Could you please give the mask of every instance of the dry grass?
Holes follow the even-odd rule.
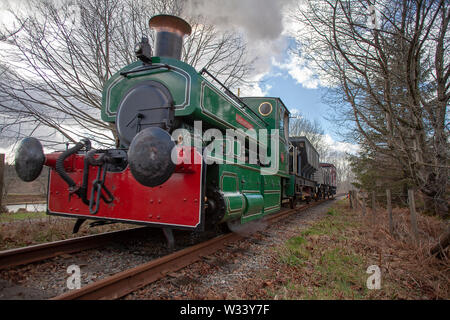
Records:
[[[36,214],[37,218],[32,215],[30,215],[22,219],[0,223],[0,250],[4,250],[37,244],[47,242],[67,239],[76,237],[129,228],[135,226],[131,225],[119,223],[89,228],[89,220],[85,222],[77,234],[72,234],[72,230],[76,219],[67,218],[52,216],[46,216],[42,219],[41,215]]]
[[[419,238],[416,243],[412,235],[409,209],[393,208],[394,231],[393,235],[389,231],[387,210],[378,210],[375,225],[370,215],[360,218],[362,222],[362,230],[366,236],[365,243],[378,252],[384,272],[388,278],[401,286],[405,289],[406,298],[419,299],[423,298],[430,299],[450,299],[450,265],[449,248],[445,249],[443,260],[430,255],[430,248],[438,242],[440,237],[446,230],[448,223],[438,218],[418,214],[417,219]]]
[[[313,224],[310,228],[289,240],[281,248],[277,248],[273,260],[273,269],[263,276],[262,283],[270,282],[276,285],[266,286],[264,298],[287,299],[450,299],[450,264],[448,247],[442,260],[430,255],[429,250],[438,240],[445,230],[448,223],[433,217],[419,215],[417,220],[420,233],[419,243],[412,240],[408,209],[394,209],[393,213],[395,225],[393,236],[389,232],[388,217],[385,210],[378,210],[375,224],[371,213],[364,217],[358,212],[349,210],[347,201],[341,201],[329,211],[329,216]],[[370,265],[378,265],[381,270],[381,290],[369,290],[366,286],[366,281],[369,276],[366,271]]]

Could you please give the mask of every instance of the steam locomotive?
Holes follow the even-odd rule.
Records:
[[[183,37],[191,33],[191,26],[177,16],[159,15],[151,18],[148,25],[155,30],[155,55],[146,37],[135,47],[137,61],[126,66],[108,80],[103,89],[101,119],[115,124],[120,139],[115,149],[93,149],[89,140],[84,139],[64,151],[44,154],[41,143],[34,137],[26,137],[16,151],[15,166],[18,177],[27,182],[37,178],[44,165],[50,168],[48,185],[47,214],[77,218],[74,228],[75,233],[86,219],[97,219],[100,223],[117,222],[151,225],[162,228],[170,236],[172,228],[200,231],[222,223],[243,224],[280,210],[283,202],[288,202],[292,208],[297,202],[333,196],[336,192],[336,170],[332,164],[320,164],[318,154],[306,137],[289,137],[289,111],[279,97],[237,97],[205,68],[198,73],[192,66],[180,61]],[[222,134],[232,129],[236,137],[231,141],[215,137],[211,143],[225,150],[228,158],[235,161],[213,161],[219,156],[213,152],[205,153],[207,142],[203,140],[193,145],[186,133],[195,138],[213,130]],[[262,136],[264,130],[271,132],[265,142]],[[251,163],[237,159],[257,158]],[[271,174],[263,174],[270,167],[275,167]],[[258,154],[270,155],[270,159],[263,157]],[[270,139],[276,143],[266,143]],[[200,121],[201,128],[195,125]]]

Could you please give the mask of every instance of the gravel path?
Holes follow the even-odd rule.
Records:
[[[280,221],[276,225],[259,232],[210,256],[206,257],[202,261],[185,268],[141,289],[126,296],[125,299],[258,299],[258,289],[252,285],[252,279],[261,277],[270,266],[271,258],[277,246],[283,244],[290,238],[297,235],[312,223],[323,218],[334,201],[324,203],[305,211],[300,212]]]

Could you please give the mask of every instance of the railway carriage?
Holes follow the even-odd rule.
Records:
[[[290,139],[291,146],[290,157],[291,168],[292,166],[291,175],[292,178],[291,183],[295,188],[294,192],[294,202],[298,199],[304,200],[308,203],[314,198],[316,197],[316,192],[317,182],[315,179],[315,174],[319,169],[319,155],[318,153],[308,139],[304,136],[292,137]]]
[[[17,149],[15,166],[19,177],[26,181],[32,181],[38,176],[44,165],[50,168],[48,195],[48,214],[77,218],[74,233],[86,219],[97,219],[99,223],[122,222],[151,225],[163,228],[167,232],[174,228],[200,231],[222,223],[241,224],[280,210],[283,201],[288,199],[292,206],[299,200],[310,201],[316,194],[316,182],[312,179],[318,168],[319,155],[305,137],[289,138],[289,112],[281,99],[274,97],[237,97],[206,69],[197,72],[192,66],[180,61],[183,36],[190,34],[192,28],[183,20],[173,16],[161,15],[150,18],[150,27],[157,31],[154,55],[146,37],[135,47],[137,61],[123,68],[108,80],[103,90],[101,119],[116,126],[119,139],[115,149],[93,149],[89,140],[85,139],[65,151],[45,154],[38,140],[31,137],[25,138]],[[195,137],[207,135],[209,129],[226,136],[227,130],[232,130],[237,137],[231,141],[215,137],[216,140],[195,142]],[[251,145],[256,145],[259,152],[255,163],[236,161],[251,158],[255,152]],[[219,155],[215,152],[222,149],[232,161],[216,161]],[[273,174],[261,174],[275,162],[277,166]],[[268,141],[275,138],[277,142],[276,151]],[[261,134],[265,129],[270,133],[265,141]],[[270,162],[260,154],[270,155]],[[218,148],[208,149],[209,143]]]
[[[322,199],[333,197],[336,193],[336,168],[333,164],[327,163],[320,163],[320,167],[315,179],[317,183],[317,196]]]

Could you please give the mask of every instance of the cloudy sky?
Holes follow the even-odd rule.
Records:
[[[326,89],[312,69],[308,67],[307,63],[294,53],[295,43],[293,36],[299,27],[292,17],[301,2],[301,0],[209,0],[187,0],[185,11],[186,16],[192,13],[201,14],[209,18],[210,23],[225,30],[233,28],[240,32],[247,38],[250,55],[258,58],[252,78],[255,83],[254,88],[243,90],[242,95],[251,96],[267,96],[280,97],[292,113],[300,113],[309,120],[313,121],[317,120],[325,130],[328,142],[340,151],[355,151],[357,147],[344,143],[338,143],[339,138],[332,123],[323,118],[330,110],[322,101],[322,97]],[[6,17],[2,11],[0,7],[0,18]],[[0,0],[0,6],[4,5],[8,1]]]
[[[295,54],[295,34],[301,28],[295,18],[295,13],[302,4],[302,0],[226,0],[187,0],[186,14],[199,13],[209,18],[209,22],[220,28],[227,29],[233,28],[243,33],[249,44],[250,53],[258,59],[252,81],[258,81],[256,85],[250,90],[243,91],[243,95],[280,97],[292,113],[300,113],[311,121],[317,120],[322,126],[326,132],[328,141],[335,145],[339,149],[347,149],[354,151],[356,147],[343,143],[336,143],[339,138],[335,131],[335,127],[322,116],[331,111],[322,101],[322,97],[326,90],[326,86],[320,81],[314,71],[308,67],[307,62]]]

